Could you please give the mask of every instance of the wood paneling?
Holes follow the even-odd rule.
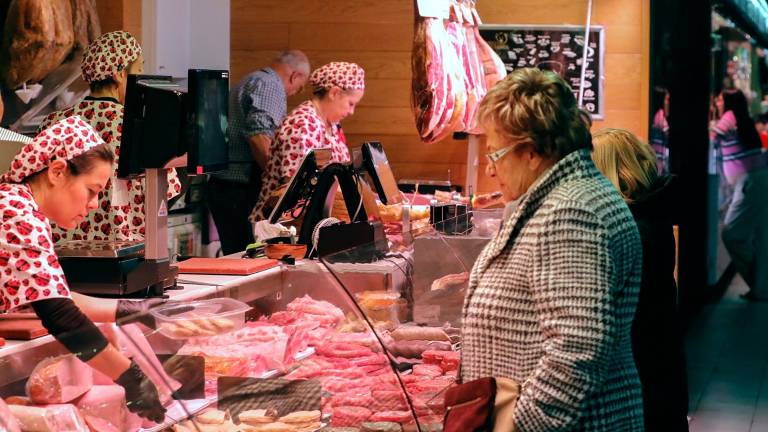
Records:
[[[231,0],[231,69],[233,83],[251,71],[264,66],[279,50],[300,49],[307,53],[314,67],[333,61],[351,61],[360,64],[366,71],[366,94],[354,115],[342,123],[351,146],[367,140],[377,140],[383,142],[397,178],[447,179],[449,170],[453,182],[464,183],[467,142],[449,139],[430,145],[422,144],[417,136],[410,105],[410,53],[413,30],[412,0],[336,0],[328,1],[306,0]],[[611,0],[594,3],[593,24],[606,26],[605,88],[606,116],[604,121],[595,122],[594,129],[617,127],[629,129],[643,138],[647,137],[649,24],[649,0]],[[478,10],[486,23],[549,24],[585,25],[587,0],[520,0],[492,1],[478,1]],[[484,162],[481,156],[479,190],[484,191],[495,189],[495,181],[484,177]],[[292,106],[305,98],[307,94],[289,99]]]
[[[125,30],[131,33],[141,42],[142,38],[142,2],[139,0],[96,0],[96,5],[100,20],[102,33],[105,33],[118,30]]]

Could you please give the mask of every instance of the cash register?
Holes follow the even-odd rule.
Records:
[[[355,251],[356,255],[349,257],[349,261],[366,262],[389,252],[387,242],[381,222],[369,220],[368,213],[376,207],[372,195],[376,192],[383,204],[398,204],[402,199],[382,146],[380,142],[372,141],[364,143],[352,151],[352,161],[348,163],[330,163],[331,150],[327,148],[312,149],[305,154],[296,172],[290,180],[284,192],[271,210],[269,222],[274,224],[288,219],[300,220],[299,243],[308,245],[306,258],[319,257],[335,254],[338,259],[340,251]],[[338,188],[342,192],[350,223],[344,223],[330,217]]]
[[[184,167],[193,175],[225,169],[228,162],[227,139],[229,71],[190,69],[186,80],[167,77],[130,75],[127,87],[122,136],[118,167],[118,178],[125,179],[144,177],[145,208],[146,220],[144,242],[77,241],[60,244],[56,249],[71,289],[85,294],[109,297],[134,297],[161,296],[165,290],[176,287],[176,269],[169,264],[168,237],[167,168]],[[184,164],[182,156],[187,156]]]

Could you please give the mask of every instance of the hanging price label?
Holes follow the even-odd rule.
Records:
[[[430,18],[449,19],[450,15],[450,0],[418,0],[417,3],[419,15],[425,18]]]

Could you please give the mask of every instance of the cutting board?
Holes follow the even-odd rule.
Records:
[[[29,340],[38,338],[47,335],[48,333],[47,329],[42,325],[40,320],[36,319],[4,319],[0,321],[0,338],[23,340]]]
[[[237,275],[248,275],[269,269],[278,266],[278,261],[264,258],[244,259],[218,258],[192,258],[177,264],[179,273]]]

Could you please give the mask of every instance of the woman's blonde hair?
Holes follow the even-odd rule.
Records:
[[[592,157],[597,167],[622,195],[626,202],[633,202],[639,194],[649,189],[657,177],[656,156],[651,146],[641,141],[629,131],[621,129],[606,128],[599,131],[593,135],[593,142],[594,148]]]

